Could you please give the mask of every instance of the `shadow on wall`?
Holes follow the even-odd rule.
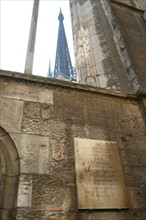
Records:
[[[0,128],[0,219],[7,220],[12,219],[13,212],[16,205],[18,187],[19,179],[20,164],[19,163],[19,156],[15,145],[8,133],[1,127]]]

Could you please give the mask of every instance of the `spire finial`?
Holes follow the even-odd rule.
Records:
[[[61,6],[60,8],[60,12],[58,18],[60,22],[61,20],[61,23],[64,19],[64,17],[62,13]]]

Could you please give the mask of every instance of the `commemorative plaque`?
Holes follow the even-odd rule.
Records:
[[[80,209],[120,209],[129,207],[124,180],[121,163],[119,155],[118,147],[116,142],[106,141],[93,140],[89,139],[76,138],[74,139],[75,149],[75,157],[76,179],[77,185],[78,207]]]

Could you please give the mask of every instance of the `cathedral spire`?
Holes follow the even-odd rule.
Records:
[[[56,57],[55,61],[54,76],[56,78],[60,78],[65,79],[71,81],[69,80],[73,77],[74,73],[72,65],[69,51],[68,46],[67,40],[64,27],[64,22],[63,24],[64,17],[60,7],[60,12],[58,17],[59,23],[58,37],[57,44]]]

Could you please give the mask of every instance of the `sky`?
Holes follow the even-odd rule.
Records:
[[[1,56],[0,63],[0,69],[7,70],[19,72],[24,72],[25,61],[26,57],[27,48],[32,12],[33,4],[33,0],[0,0],[0,11],[1,15],[0,22],[0,32],[1,30],[0,39]],[[33,75],[47,76],[49,62],[49,58],[51,62],[51,70],[53,71],[54,67],[56,51],[59,21],[58,18],[60,7],[64,16],[64,24],[70,53],[73,66],[75,62],[74,59],[73,45],[71,24],[69,4],[69,0],[59,0],[61,1],[53,0],[40,0],[40,1],[37,30],[35,52],[33,70]]]

